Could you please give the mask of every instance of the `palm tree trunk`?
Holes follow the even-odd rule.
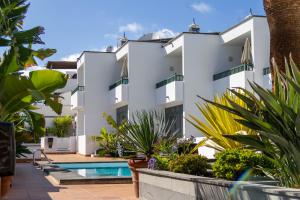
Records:
[[[270,31],[270,58],[274,58],[281,70],[284,70],[284,58],[289,56],[290,52],[296,64],[300,67],[300,0],[264,0],[264,8],[266,12],[268,22]]]

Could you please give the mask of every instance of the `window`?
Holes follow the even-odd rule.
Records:
[[[117,108],[116,112],[117,124],[118,126],[121,125],[121,124],[123,121],[128,119],[128,107],[127,105],[119,108]]]
[[[165,114],[166,120],[170,121],[174,120],[174,124],[172,128],[171,127],[171,131],[179,131],[180,134],[183,135],[182,131],[183,123],[183,105],[179,105],[179,106],[170,107],[165,109]]]

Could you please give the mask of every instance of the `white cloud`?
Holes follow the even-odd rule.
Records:
[[[212,11],[212,7],[208,4],[203,2],[198,2],[200,3],[195,3],[190,6],[194,9],[194,10],[199,12],[203,14],[206,13],[208,13]]]
[[[130,23],[119,27],[119,32],[129,32],[136,33],[142,30],[143,30],[142,24],[141,26],[139,23],[133,22],[134,23]]]
[[[78,56],[79,57],[81,53],[73,53],[75,54],[71,54],[66,56],[60,59],[63,61],[77,61]]]
[[[160,38],[170,38],[174,37],[180,33],[175,32],[172,30],[165,28],[163,29],[162,29],[154,33]]]

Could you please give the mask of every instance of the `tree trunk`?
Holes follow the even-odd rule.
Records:
[[[281,70],[284,70],[284,57],[288,58],[289,54],[291,53],[294,61],[300,68],[300,0],[264,0],[264,8],[266,12],[268,22],[270,31],[270,59],[274,58],[277,64]]]

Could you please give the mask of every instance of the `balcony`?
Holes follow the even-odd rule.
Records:
[[[183,75],[178,75],[176,74],[156,84],[156,101],[157,105],[173,104],[177,104],[182,103],[183,99]]]
[[[225,92],[227,88],[240,87],[244,88],[248,88],[248,80],[253,82],[253,66],[251,65],[244,65],[244,64],[232,68],[223,72],[216,74],[213,76],[214,86],[214,91],[219,94]]]
[[[128,78],[122,78],[113,84],[109,86],[110,95],[111,101],[115,106],[120,106],[127,105],[128,103]]]
[[[84,86],[77,86],[71,93],[71,105],[72,105],[71,109],[74,110],[82,110],[84,105]]]

